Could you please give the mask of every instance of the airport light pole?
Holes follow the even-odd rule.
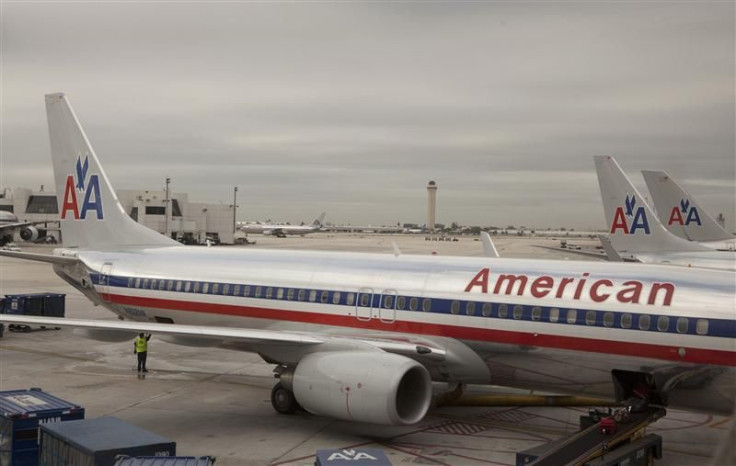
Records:
[[[234,187],[233,208],[233,234],[235,234],[237,230],[236,214],[237,208],[237,198],[238,186]]]
[[[170,223],[170,190],[169,186],[172,178],[166,177],[165,182],[165,235],[169,238],[171,238]]]

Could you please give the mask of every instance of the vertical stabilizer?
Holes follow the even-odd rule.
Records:
[[[625,259],[640,253],[653,253],[707,251],[711,249],[677,237],[668,232],[657,218],[615,160],[607,155],[594,157],[610,241],[614,249]]]
[[[326,212],[322,212],[319,216],[319,217],[314,220],[311,226],[317,229],[318,229],[322,228],[324,219],[326,215]]]
[[[652,198],[658,217],[664,226],[672,233],[679,237],[692,241],[720,241],[735,238],[725,230],[702,208],[695,198],[686,191],[672,178],[664,171],[642,171],[643,175]]]
[[[112,248],[120,246],[169,245],[178,245],[178,243],[134,221],[125,213],[65,95],[60,93],[46,95],[46,104],[51,150],[60,216],[60,226],[64,245],[68,247],[101,248]]]

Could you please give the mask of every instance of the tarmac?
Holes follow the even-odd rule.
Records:
[[[270,405],[270,392],[274,382],[271,365],[264,363],[257,355],[226,350],[178,346],[153,338],[149,344],[148,375],[137,375],[132,342],[104,343],[82,338],[69,329],[35,329],[31,333],[6,332],[0,343],[0,390],[40,387],[51,394],[86,407],[86,418],[114,416],[176,441],[178,455],[217,456],[217,465],[299,465],[314,464],[316,450],[367,447],[383,449],[394,465],[413,464],[436,465],[515,465],[515,453],[576,432],[580,415],[587,414],[587,408],[545,407],[445,407],[432,409],[425,419],[416,425],[403,427],[374,426],[327,419],[302,412],[289,416],[277,414]],[[718,451],[736,443],[733,418],[672,410],[647,430],[664,438],[664,465],[693,465],[724,464]],[[480,240],[462,236],[459,241],[425,241],[424,235],[346,234],[318,233],[304,237],[286,238],[251,236],[256,245],[232,247],[361,251],[394,253],[394,242],[402,254],[426,254],[482,256]],[[54,274],[50,265],[0,258],[0,294],[48,292],[67,293],[66,316],[76,318],[115,319],[110,312],[95,306]],[[540,249],[536,245],[559,246],[560,239],[500,237],[494,239],[501,256],[567,260],[592,260],[573,253]],[[50,253],[51,247],[20,244],[24,251]],[[591,248],[597,241],[576,238],[567,242]],[[511,392],[497,387],[483,389],[495,393]]]

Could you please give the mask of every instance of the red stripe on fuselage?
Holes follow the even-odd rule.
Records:
[[[278,321],[298,322],[330,326],[366,329],[421,335],[432,335],[472,341],[552,348],[586,352],[602,353],[682,362],[728,366],[736,366],[736,358],[733,352],[716,350],[693,348],[685,348],[685,357],[679,355],[680,347],[661,345],[542,334],[501,330],[484,329],[451,325],[409,321],[381,322],[377,319],[361,321],[354,316],[339,315],[233,305],[108,294],[100,294],[104,299],[116,304],[171,310],[185,311],[263,319]]]

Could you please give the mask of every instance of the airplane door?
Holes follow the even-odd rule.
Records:
[[[356,304],[356,316],[358,320],[363,321],[368,321],[372,318],[373,304],[373,290],[370,288],[361,288],[358,293]]]
[[[379,316],[381,322],[386,323],[393,323],[395,320],[395,313],[397,290],[384,290],[381,298]]]
[[[100,292],[103,298],[106,302],[110,302],[109,291],[109,283],[113,265],[112,263],[104,263],[101,269],[99,282],[100,288]]]

